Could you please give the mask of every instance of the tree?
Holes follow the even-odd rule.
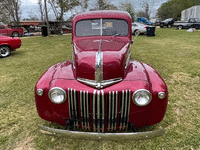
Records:
[[[150,14],[149,4],[146,2],[144,2],[142,6],[142,7],[144,10],[144,15],[146,16],[143,16],[149,20]]]
[[[0,0],[0,2],[5,11],[9,13],[14,22],[15,25],[19,25],[20,19],[20,14],[19,10],[20,8],[21,0]]]
[[[132,19],[133,22],[135,19],[135,14],[134,7],[132,3],[128,1],[125,2],[121,2],[119,7],[120,9],[121,10],[126,11],[131,15]]]
[[[50,32],[49,28],[49,24],[48,15],[47,8],[47,4],[46,0],[44,0],[44,2],[45,14],[47,27],[47,36],[49,36],[49,30]]]
[[[43,26],[44,23],[44,9],[42,4],[42,0],[38,0],[39,9],[39,13],[41,20]]]
[[[181,11],[185,10],[186,9],[195,5],[200,5],[200,0],[169,0],[169,1],[163,4],[158,8],[157,13],[158,17],[164,20],[164,19],[169,18],[175,18],[180,19],[181,17]]]

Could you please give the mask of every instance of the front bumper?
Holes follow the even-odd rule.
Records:
[[[149,139],[161,136],[164,134],[165,130],[162,128],[159,129],[154,131],[141,132],[123,133],[104,133],[86,132],[73,131],[57,129],[51,128],[44,126],[39,125],[39,130],[46,134],[58,136],[64,136],[69,138],[84,139],[101,140],[122,141],[120,140],[134,140]]]

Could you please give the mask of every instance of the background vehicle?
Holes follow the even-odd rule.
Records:
[[[11,51],[13,51],[18,48],[20,48],[21,44],[21,40],[20,38],[3,36],[0,36],[0,57],[6,57],[10,55],[11,53]]]
[[[137,20],[137,22],[149,25],[151,25],[151,21],[150,23],[147,18],[143,17],[138,17]]]
[[[176,20],[178,19],[175,18],[169,18],[165,20],[160,22],[160,28],[163,28],[165,25],[167,28],[171,28]]]
[[[151,24],[151,25],[160,26],[161,19],[159,18],[154,18],[156,19],[152,19],[150,20]]]
[[[135,128],[152,125],[160,122],[163,118],[166,111],[168,96],[167,86],[164,81],[156,71],[149,65],[136,61],[131,60],[131,51],[130,47],[132,42],[132,20],[129,13],[122,11],[107,11],[94,11],[77,14],[73,19],[72,28],[72,60],[57,64],[49,68],[39,79],[35,87],[35,98],[37,110],[40,117],[48,121],[53,122],[66,126],[66,130],[62,130],[41,126],[40,129],[45,130],[53,134],[58,133],[69,137],[93,139],[116,139],[120,140],[125,139],[140,139],[160,136],[164,133],[164,129],[144,132],[136,132]],[[123,134],[128,130],[133,133]],[[123,133],[112,133],[117,131],[122,131]]]
[[[147,29],[146,31],[147,25],[144,25],[140,23],[135,22],[133,23],[132,24],[132,34],[144,33],[142,34],[147,33]]]
[[[191,18],[187,21],[178,21],[174,22],[174,27],[178,28],[176,29],[181,29],[186,28],[184,29],[193,28],[199,29],[200,27],[200,20],[196,18]]]
[[[23,28],[7,28],[7,26],[3,24],[0,24],[0,35],[12,36],[16,37],[24,35],[23,34]]]

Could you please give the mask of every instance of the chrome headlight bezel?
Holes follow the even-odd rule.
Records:
[[[148,90],[144,89],[138,89],[140,90],[136,90],[133,94],[132,97],[133,103],[137,105],[138,106],[146,106],[150,103],[152,99],[152,95]],[[143,93],[147,94],[147,95],[149,98],[145,104],[139,104],[136,99],[135,99],[138,93],[145,94]]]
[[[66,100],[66,91],[59,87],[55,87],[51,89],[50,90],[48,94],[49,99],[54,103],[57,104],[61,104],[65,102]],[[51,95],[53,91],[54,92],[56,90],[60,90],[58,91],[62,92],[63,96],[63,99],[61,101],[57,102],[54,100],[53,99]]]

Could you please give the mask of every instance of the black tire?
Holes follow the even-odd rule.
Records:
[[[171,28],[172,27],[170,23],[169,25],[168,23],[167,28]]]
[[[177,28],[177,29],[181,30],[179,29],[183,29],[182,25],[178,25]]]
[[[160,24],[160,28],[163,28],[164,27],[163,24]]]
[[[12,33],[12,36],[15,37],[19,37],[19,33],[15,31],[15,32]]]
[[[140,32],[139,30],[135,30],[134,33],[136,36],[138,34],[139,36]]]
[[[0,46],[0,57],[2,58],[7,57],[11,55],[11,51],[9,47],[7,46]]]

